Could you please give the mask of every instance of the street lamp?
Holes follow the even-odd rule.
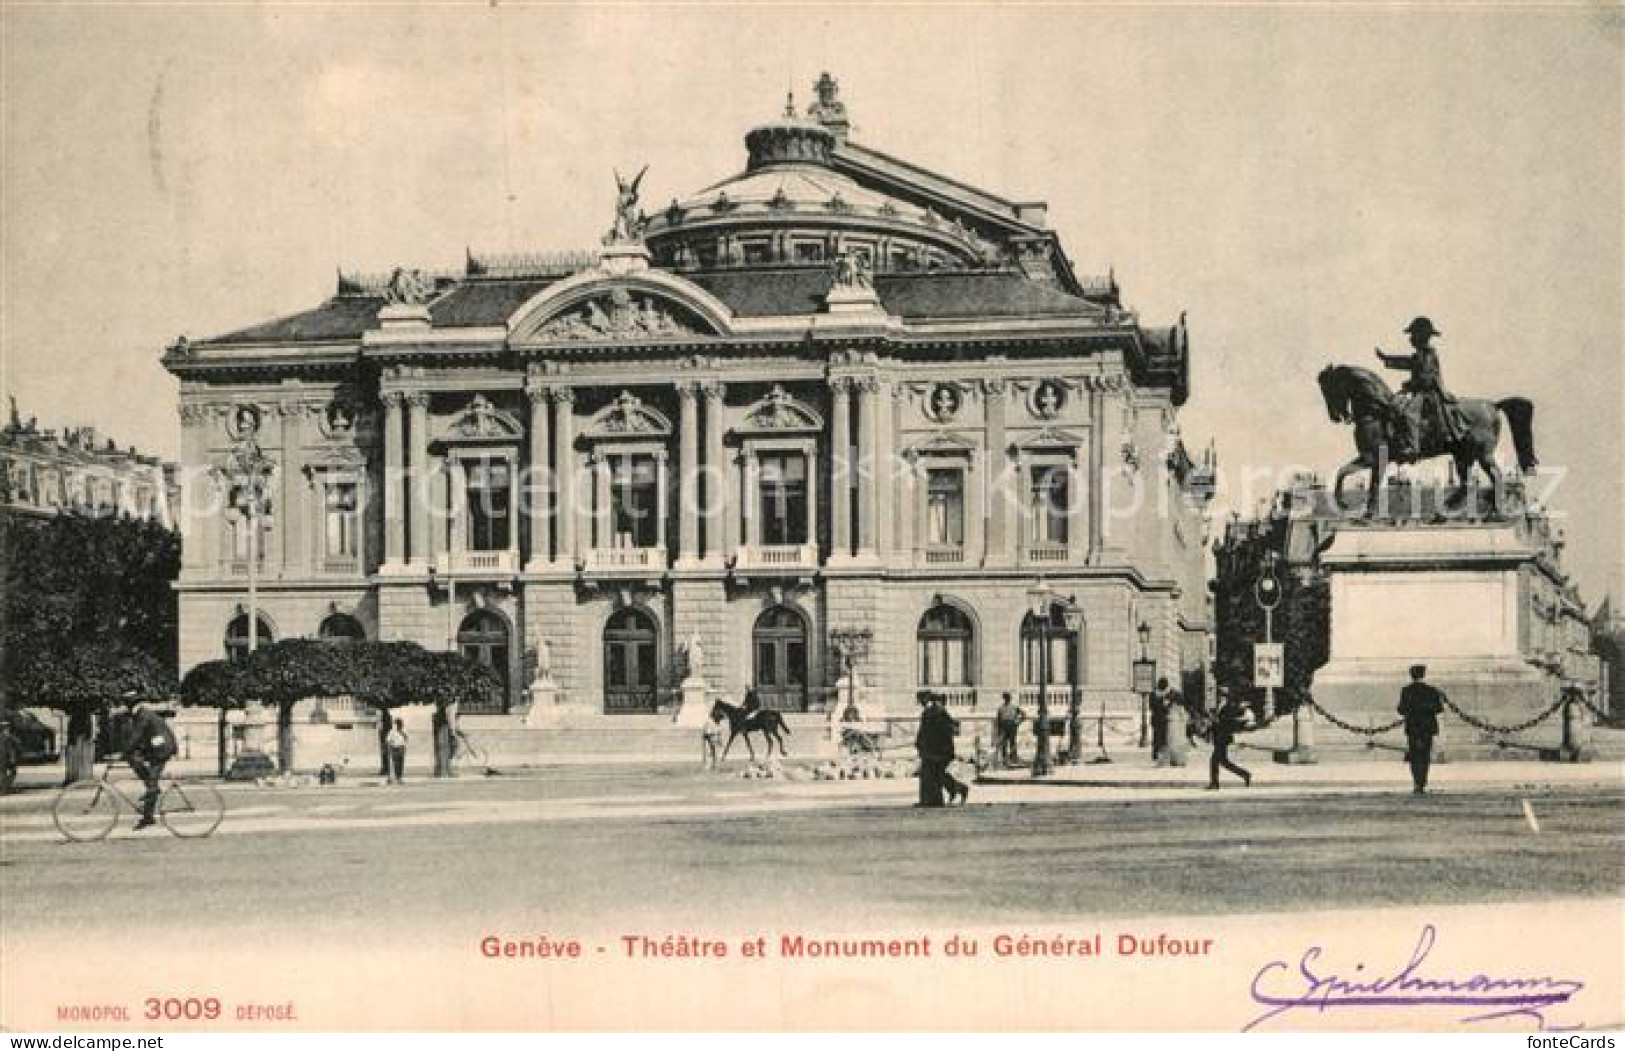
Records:
[[[276,462],[263,451],[251,434],[243,434],[237,445],[228,452],[224,462],[213,470],[214,479],[226,487],[227,495],[248,518],[246,619],[248,632],[247,643],[249,655],[257,650],[258,628],[257,587],[257,565],[260,553],[260,518],[270,503],[269,489],[276,472]],[[225,708],[221,705],[217,742],[217,761],[222,777],[226,772],[226,727]],[[250,724],[249,734],[257,733]],[[253,745],[254,738],[250,735],[248,744]]]
[[[1075,765],[1081,761],[1081,739],[1080,716],[1081,696],[1076,667],[1069,676],[1071,683],[1069,702],[1069,738],[1068,763]],[[1063,608],[1063,622],[1067,631],[1075,641],[1074,646],[1081,645],[1081,635],[1083,628],[1083,612],[1074,599],[1069,599]]]
[[[1050,679],[1049,652],[1051,604],[1054,596],[1053,589],[1040,577],[1036,585],[1029,590],[1030,612],[1039,641],[1039,673],[1040,685],[1035,726],[1035,753],[1032,771],[1034,777],[1049,775],[1051,771],[1048,704],[1047,697]]]
[[[1140,658],[1133,665],[1133,687],[1141,699],[1139,747],[1146,748],[1148,735],[1148,716],[1149,696],[1155,685],[1156,663],[1149,656],[1149,643],[1152,629],[1143,620],[1138,626],[1137,631],[1140,647]]]
[[[260,518],[270,503],[269,488],[276,472],[276,462],[264,452],[252,436],[245,436],[227,455],[224,464],[215,470],[216,478],[228,486],[228,495],[248,517],[247,588],[248,652],[257,650],[257,563],[259,559]]]

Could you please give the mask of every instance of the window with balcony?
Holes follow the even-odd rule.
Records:
[[[324,556],[330,559],[355,559],[359,554],[358,487],[354,482],[333,481],[324,486]]]
[[[927,471],[926,541],[929,546],[940,548],[958,548],[964,544],[964,471],[954,468],[932,468]]]
[[[501,551],[509,548],[512,527],[511,486],[510,469],[505,461],[486,460],[470,462],[466,467],[467,549],[473,551]]]
[[[611,510],[613,542],[615,547],[650,548],[660,545],[659,512],[659,463],[653,455],[618,456],[611,484]]]
[[[973,683],[972,652],[973,628],[969,617],[961,610],[945,603],[938,603],[923,615],[918,626],[917,639],[919,664],[918,681],[923,686],[965,686]]]
[[[759,454],[759,509],[761,528],[761,543],[765,545],[802,545],[808,543],[808,514],[807,457],[800,453],[765,453]]]
[[[1036,547],[1064,547],[1068,541],[1068,511],[1070,504],[1070,471],[1066,465],[1039,465],[1032,468],[1029,478],[1029,511],[1032,544]]]

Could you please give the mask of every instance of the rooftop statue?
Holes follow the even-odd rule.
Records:
[[[615,220],[604,240],[604,244],[624,244],[636,242],[642,237],[647,219],[638,207],[640,183],[649,169],[646,164],[640,172],[628,182],[616,169],[617,193]]]
[[[1507,418],[1521,471],[1530,472],[1537,464],[1533,439],[1533,404],[1522,396],[1492,400],[1450,397],[1442,388],[1437,353],[1430,345],[1431,338],[1441,334],[1426,317],[1419,317],[1407,327],[1415,354],[1400,356],[1376,352],[1386,366],[1411,371],[1411,378],[1397,396],[1375,371],[1354,366],[1327,366],[1317,378],[1329,416],[1334,423],[1353,423],[1357,455],[1337,471],[1333,498],[1339,501],[1346,477],[1361,470],[1370,470],[1366,516],[1376,513],[1379,489],[1389,464],[1410,464],[1448,455],[1455,461],[1458,485],[1448,502],[1457,507],[1468,493],[1474,464],[1484,472],[1492,486],[1492,513],[1499,514],[1501,474],[1494,460],[1501,433],[1501,415]]]

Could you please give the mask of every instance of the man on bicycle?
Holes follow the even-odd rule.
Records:
[[[177,751],[176,739],[167,723],[156,710],[137,697],[127,696],[124,700],[129,719],[123,758],[146,786],[142,800],[142,814],[133,829],[142,830],[155,824],[154,816],[160,793],[159,784],[164,768]]]

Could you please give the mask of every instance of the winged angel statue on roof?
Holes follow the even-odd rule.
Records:
[[[649,169],[646,164],[630,181],[624,178],[617,169],[615,173],[617,184],[616,213],[613,226],[604,238],[604,244],[623,244],[635,242],[640,239],[648,219],[638,207],[640,183]]]

